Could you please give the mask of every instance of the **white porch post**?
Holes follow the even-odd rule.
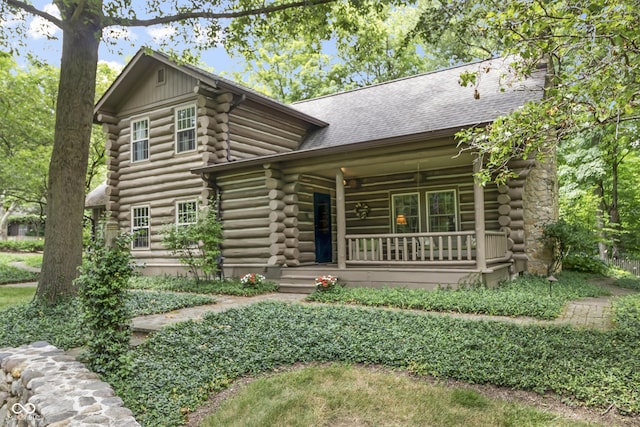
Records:
[[[485,220],[484,187],[476,180],[475,175],[481,170],[482,164],[482,159],[478,154],[473,161],[474,181],[474,201],[475,223],[476,245],[476,265],[478,270],[483,271],[487,269],[486,258]]]
[[[339,167],[336,171],[336,209],[337,225],[336,223],[337,231],[337,260],[339,269],[346,269],[346,221],[344,177],[342,170]]]

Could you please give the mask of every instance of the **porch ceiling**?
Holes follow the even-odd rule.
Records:
[[[410,171],[418,172],[431,170],[446,169],[461,166],[470,165],[472,161],[472,157],[469,153],[440,155],[431,155],[428,153],[413,153],[405,158],[388,155],[381,158],[368,158],[364,164],[358,162],[352,163],[346,160],[341,166],[345,177],[352,177],[378,175],[384,175]]]

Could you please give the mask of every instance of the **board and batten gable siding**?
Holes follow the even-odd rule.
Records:
[[[117,108],[120,117],[129,116],[143,110],[151,110],[168,102],[175,102],[176,99],[185,96],[193,97],[195,95],[193,89],[198,83],[196,79],[174,68],[158,63],[158,65],[153,67],[149,67],[148,72],[143,78],[139,79],[136,87],[122,102]],[[158,70],[164,69],[164,83],[157,83]]]

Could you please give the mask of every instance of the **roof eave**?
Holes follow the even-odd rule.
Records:
[[[474,126],[486,126],[489,122],[468,125],[454,128],[442,129],[397,137],[387,138],[328,147],[322,147],[276,154],[204,166],[191,169],[191,173],[200,175],[215,172],[224,172],[276,162],[303,160],[319,156],[333,155],[351,152],[355,152],[416,142],[435,139],[444,137],[453,136],[462,129]]]

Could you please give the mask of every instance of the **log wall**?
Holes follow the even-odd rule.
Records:
[[[426,231],[426,210],[425,192],[452,189],[457,191],[459,211],[459,231],[471,231],[475,229],[472,166],[435,170],[387,175],[351,178],[347,179],[346,196],[346,217],[348,234],[381,234],[391,232],[392,228],[391,208],[392,204],[391,198],[393,194],[417,192],[420,194],[420,203],[422,226],[422,230]],[[501,227],[498,222],[497,186],[489,184],[485,188],[485,226],[487,230],[497,230]],[[355,211],[356,203],[364,203],[370,208],[368,215],[365,219],[359,218]]]
[[[224,239],[222,246],[225,266],[248,265],[267,265],[272,255],[270,250],[271,240],[270,218],[272,211],[270,207],[270,191],[266,185],[265,171],[258,167],[250,171],[217,177],[215,183],[219,190],[220,207],[222,214],[223,235]]]
[[[228,117],[228,146],[230,159],[240,159],[286,152],[297,149],[305,132],[302,126],[284,122],[281,118],[261,110],[256,109],[253,103],[248,101],[239,103]]]

